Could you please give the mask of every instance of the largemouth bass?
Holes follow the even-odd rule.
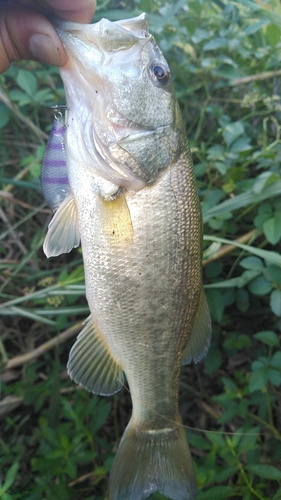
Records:
[[[68,118],[66,133],[66,158],[70,191],[59,207],[50,224],[44,246],[47,257],[69,251],[81,241],[85,268],[86,292],[91,314],[70,353],[68,367],[70,377],[88,390],[101,395],[111,395],[124,385],[124,373],[130,389],[133,406],[132,415],[119,446],[110,475],[110,497],[114,500],[142,500],[157,491],[174,500],[195,499],[197,490],[191,457],[178,409],[179,376],[181,363],[197,362],[206,354],[210,339],[210,317],[201,279],[202,220],[191,158],[167,63],[148,30],[145,14],[136,18],[113,23],[104,19],[94,25],[82,25],[61,21],[54,24],[69,56],[69,61],[61,70],[67,98]]]

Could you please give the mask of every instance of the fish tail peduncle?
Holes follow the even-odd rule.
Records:
[[[172,428],[152,430],[139,429],[130,422],[121,441],[111,470],[109,486],[111,500],[143,500],[156,491],[173,500],[196,500],[197,490],[191,455],[184,430],[180,424]]]

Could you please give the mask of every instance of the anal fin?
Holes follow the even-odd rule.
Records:
[[[202,288],[199,303],[193,326],[192,331],[182,354],[182,364],[185,365],[190,363],[192,359],[197,363],[206,355],[209,348],[211,337],[211,319],[208,305],[205,293],[203,287]]]
[[[94,325],[91,316],[86,321],[85,326],[78,337],[70,352],[67,367],[70,378],[88,390],[96,394],[105,395],[111,395],[117,392],[122,388],[124,379],[122,368],[120,364],[115,361],[104,339],[98,330]]]
[[[67,253],[80,244],[80,234],[78,224],[78,216],[77,209],[73,195],[70,192],[61,204],[51,220],[48,227],[48,231],[43,246],[44,253],[48,257],[52,257],[57,256],[63,253]]]

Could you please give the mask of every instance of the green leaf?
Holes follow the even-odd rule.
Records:
[[[2,102],[0,102],[0,129],[4,128],[6,126],[9,121],[11,114],[11,110]]]
[[[231,147],[229,146],[244,133],[244,126],[242,122],[237,121],[229,124],[225,126],[223,133],[224,140],[225,140],[227,147]]]
[[[224,48],[227,47],[227,39],[219,37],[216,37],[209,41],[203,46],[203,50],[205,51],[212,50],[216,50],[220,48]]]
[[[275,47],[280,40],[281,38],[281,28],[273,24],[269,24],[266,28],[265,32],[267,40],[273,48],[274,47]]]
[[[100,404],[95,410],[95,418],[93,422],[92,429],[92,430],[97,431],[104,423],[106,419],[107,418],[111,408],[111,404],[110,403],[102,402],[104,404]]]
[[[223,147],[219,145],[215,145],[217,146],[211,146],[207,151],[207,159],[211,161],[211,160],[215,161],[219,161],[224,162],[225,160],[225,155]]]
[[[77,468],[74,462],[70,459],[69,458],[66,462],[65,470],[67,474],[68,474],[70,478],[74,479],[77,475]]]
[[[49,427],[44,427],[43,432],[44,430],[44,436],[49,443],[56,449],[59,444],[57,432],[53,429]]]
[[[211,443],[215,446],[216,449],[218,449],[222,450],[227,448],[227,447],[224,436],[221,434],[213,433],[211,430],[210,432],[206,432],[206,436]]]
[[[266,271],[265,269],[264,275],[267,279],[272,281],[274,284],[281,285],[281,268],[277,266],[273,265],[268,265]]]
[[[264,267],[264,265],[261,259],[254,256],[250,256],[252,257],[247,257],[244,259],[240,261],[241,268],[242,267],[246,269],[256,269],[254,270],[263,269]]]
[[[203,209],[203,212],[209,209],[209,207],[213,207],[216,206],[223,197],[224,195],[223,191],[215,189],[208,192],[205,198]],[[225,211],[222,212],[225,213]]]
[[[281,317],[281,290],[277,289],[278,290],[273,290],[270,297],[270,306],[272,311],[276,316]]]
[[[222,424],[230,421],[234,419],[237,415],[238,411],[238,407],[237,403],[233,401],[229,401],[227,407],[220,417],[218,419],[218,423],[222,423]]]
[[[234,475],[237,471],[237,467],[235,466],[228,466],[221,468],[218,472],[214,477],[214,481],[218,483],[220,482],[224,482],[229,478]]]
[[[276,370],[272,368],[271,367],[268,371],[268,379],[271,384],[277,387],[280,386],[281,382],[281,375],[278,370]]]
[[[35,96],[37,89],[37,80],[33,73],[32,72],[21,69],[20,69],[17,76],[16,80],[20,88],[29,96],[33,98]]]
[[[223,378],[221,379],[224,385],[227,390],[227,392],[231,392],[236,395],[237,387],[235,383],[230,379],[225,377],[221,377]]]
[[[270,363],[271,366],[277,369],[281,370],[281,351],[276,351],[278,352],[275,352]]]
[[[238,451],[239,455],[250,450],[255,449],[259,446],[258,445],[257,441],[259,436],[258,435],[260,431],[259,427],[255,427],[247,431],[250,433],[243,436],[242,436],[238,446]],[[251,432],[253,433],[251,436]]]
[[[43,89],[38,91],[37,91],[34,97],[35,101],[41,104],[42,105],[44,101],[52,101],[53,96],[52,92],[48,89]]]
[[[261,342],[267,345],[272,346],[279,346],[279,340],[277,334],[273,331],[262,331],[253,335],[253,337],[257,339]]]
[[[33,178],[38,179],[40,178],[41,170],[41,164],[36,162],[33,162],[31,165],[30,170],[30,174],[31,174]]]
[[[267,280],[262,276],[258,276],[251,281],[248,286],[252,294],[257,295],[265,295],[269,293],[272,289],[272,283]]]
[[[17,472],[19,468],[19,464],[20,463],[16,462],[8,469],[6,476],[4,484],[1,489],[0,492],[5,492],[9,489],[16,479],[17,477]]]
[[[245,348],[250,347],[251,343],[251,338],[249,335],[241,334],[237,332],[233,333],[234,334],[229,333],[226,339],[224,340],[223,344],[225,348],[225,349],[232,350],[241,350]]]
[[[249,143],[250,139],[247,137],[243,137],[240,137],[232,143],[230,150],[234,153],[240,153],[251,150],[251,146]]]
[[[274,217],[271,218],[266,220],[263,225],[263,229],[266,237],[269,242],[273,245],[274,245],[279,242],[279,241],[281,237],[281,213],[277,213]]]
[[[227,497],[233,493],[233,487],[227,486],[214,486],[205,491],[200,491],[198,495],[197,500],[225,500]]]
[[[204,362],[205,368],[208,374],[211,374],[215,372],[221,366],[223,358],[222,359],[222,354],[221,350],[217,347],[215,346],[211,346],[208,352],[208,354],[204,360]]]
[[[214,71],[214,74],[223,78],[229,79],[231,80],[239,77],[239,74],[236,68],[235,69],[232,65],[225,63],[223,64],[221,64],[217,65]]]
[[[251,393],[252,392],[259,390],[260,390],[265,387],[268,381],[268,373],[269,367],[260,361],[255,361],[257,362],[252,363],[252,367],[253,371],[250,377],[249,389]]]
[[[216,321],[220,322],[222,318],[224,309],[224,304],[222,296],[222,294],[219,290],[211,289],[206,289],[206,294],[211,314]]]
[[[30,104],[31,100],[31,97],[29,96],[24,92],[20,90],[14,89],[10,91],[10,97],[11,97],[13,101],[15,101],[19,102],[20,105],[23,106]]]
[[[278,180],[278,176],[276,179],[276,175],[269,171],[265,171],[267,172],[262,172],[255,180],[253,187],[253,192],[257,193],[257,194],[261,193],[266,185],[271,185],[269,184],[273,183]]]
[[[187,435],[188,442],[194,447],[202,450],[209,451],[211,447],[210,443],[204,438],[197,433],[193,431],[187,429],[186,433]]]
[[[281,188],[281,180],[280,180],[269,186],[266,186],[260,194],[256,194],[250,190],[244,193],[242,193],[221,203],[218,203],[203,211],[203,216],[204,222],[208,221],[209,219],[227,211],[231,212],[238,209],[243,208],[250,205],[255,204],[267,199],[270,199],[275,196],[280,196]]]
[[[46,460],[51,460],[63,458],[65,455],[65,451],[62,449],[55,449],[57,450],[53,450],[46,455]]]
[[[186,0],[179,0],[176,2],[170,3],[166,3],[164,6],[159,8],[159,12],[164,16],[167,17],[174,18],[177,16],[176,15],[183,6],[186,5]]]
[[[264,478],[278,481],[281,480],[281,471],[270,465],[262,464],[254,464],[252,465],[246,465],[246,470],[256,475],[261,478]]]
[[[262,20],[251,24],[250,26],[246,28],[244,32],[246,36],[247,35],[251,35],[255,33],[261,29],[264,25],[268,23],[268,21],[266,20]]]
[[[210,36],[210,34],[208,30],[197,27],[192,37],[192,39],[193,43],[197,44],[204,40],[208,39]]]

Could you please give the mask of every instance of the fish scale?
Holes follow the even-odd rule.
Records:
[[[55,25],[69,57],[68,63],[61,70],[67,97],[68,121],[66,133],[67,171],[70,187],[69,194],[59,207],[50,224],[44,247],[47,256],[53,256],[70,250],[81,241],[85,271],[86,293],[91,313],[70,352],[67,371],[73,380],[94,393],[110,396],[121,389],[126,377],[132,399],[132,415],[118,448],[110,474],[109,491],[111,500],[143,500],[156,490],[174,500],[195,500],[197,491],[191,456],[178,409],[180,363],[197,362],[207,353],[210,340],[210,316],[202,284],[201,270],[202,248],[202,218],[191,158],[167,63],[147,29],[146,19],[144,15],[137,18],[112,23],[104,19],[93,25],[82,25],[56,20]]]

